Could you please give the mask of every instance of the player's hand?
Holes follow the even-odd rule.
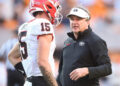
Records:
[[[78,68],[74,70],[70,73],[70,78],[71,80],[75,80],[75,81],[79,79],[80,78],[84,77],[84,76],[88,75],[89,71],[88,72],[88,68]]]

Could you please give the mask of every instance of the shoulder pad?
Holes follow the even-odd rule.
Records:
[[[26,29],[26,25],[27,27],[28,23],[25,23],[21,25],[18,30],[18,35],[21,31],[25,31]]]
[[[34,21],[30,23],[30,27],[31,29],[30,30],[32,31],[30,31],[32,35],[38,35],[51,34],[53,33],[53,27],[51,23],[46,19],[38,19],[34,20]]]

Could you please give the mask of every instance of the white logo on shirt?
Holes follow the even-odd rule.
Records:
[[[81,41],[80,43],[79,41],[79,46],[84,46],[85,44],[85,42]]]

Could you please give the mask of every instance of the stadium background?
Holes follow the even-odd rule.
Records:
[[[56,35],[56,39],[57,47],[54,56],[56,60],[56,76],[57,74],[57,70],[59,63],[60,54],[61,50],[63,47],[63,43],[64,41],[67,37],[66,33],[70,31],[68,18],[67,20],[66,17],[66,15],[72,7],[77,5],[81,4],[88,8],[90,12],[92,17],[91,22],[91,27],[92,27],[94,32],[95,32],[105,40],[106,40],[108,46],[109,52],[110,57],[112,62],[112,67],[113,71],[112,75],[109,76],[104,78],[101,78],[101,86],[120,86],[120,46],[120,6],[120,0],[60,0],[60,2],[62,6],[62,15],[64,16],[63,19],[62,23],[57,27],[55,29]],[[28,8],[29,0],[0,0],[0,46],[1,48],[3,44],[10,39],[12,39],[13,35],[13,31],[17,29],[23,23],[32,19],[34,18],[28,14]],[[1,76],[0,78],[2,78]]]

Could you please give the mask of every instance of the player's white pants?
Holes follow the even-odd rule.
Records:
[[[26,80],[24,86],[32,86],[32,83],[27,81]]]

